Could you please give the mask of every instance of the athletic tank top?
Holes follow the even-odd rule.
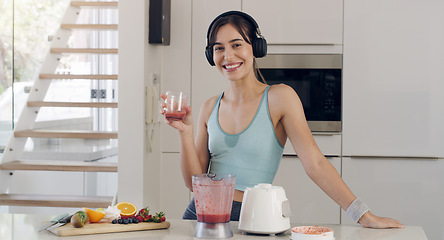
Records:
[[[259,107],[253,119],[247,127],[241,132],[237,134],[229,134],[222,130],[219,124],[218,117],[220,103],[223,93],[219,96],[216,102],[208,121],[208,128],[210,159],[210,173],[228,173],[236,175],[235,184],[235,189],[244,191],[246,187],[253,187],[260,183],[272,183],[278,169],[284,148],[277,139],[269,112],[268,103],[268,91],[271,86],[267,86],[262,96]]]

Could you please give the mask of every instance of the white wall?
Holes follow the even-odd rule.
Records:
[[[149,0],[144,0],[119,1],[119,127],[119,159],[118,172],[119,176],[118,193],[118,201],[128,201],[134,203],[139,208],[149,206],[154,211],[160,211],[160,162],[159,123],[154,128],[154,135],[153,150],[150,154],[146,149],[147,140],[145,134],[145,84],[148,80],[150,73],[160,74],[161,46],[148,44],[148,14]]]

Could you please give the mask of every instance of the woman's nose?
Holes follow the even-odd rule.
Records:
[[[232,58],[233,58],[234,54],[233,50],[229,48],[228,47],[225,51],[225,60],[229,62]]]

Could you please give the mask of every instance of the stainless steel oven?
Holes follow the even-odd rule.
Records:
[[[292,87],[298,94],[302,102],[307,121],[312,132],[342,132],[341,118],[342,104],[342,55],[338,54],[270,54],[265,57],[257,59],[258,66],[267,83],[271,85],[283,83]]]

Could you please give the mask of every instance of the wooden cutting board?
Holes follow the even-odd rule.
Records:
[[[87,224],[82,228],[75,228],[69,223],[63,226],[49,230],[53,233],[59,236],[67,236],[86,235],[91,234],[110,233],[121,232],[136,231],[149,230],[162,229],[166,229],[170,227],[170,223],[167,221],[160,223],[147,222],[143,222],[136,224],[123,224],[101,223],[91,223]]]

